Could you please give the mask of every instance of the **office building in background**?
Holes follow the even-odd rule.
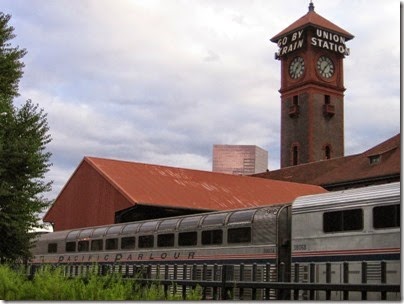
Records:
[[[213,145],[213,152],[212,171],[217,172],[238,175],[249,175],[264,172],[268,169],[268,152],[260,147],[253,145]]]

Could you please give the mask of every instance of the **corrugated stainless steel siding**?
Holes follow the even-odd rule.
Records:
[[[340,191],[331,192],[323,194],[302,196],[294,200],[292,207],[292,212],[293,214],[317,211],[328,209],[334,209],[360,206],[364,204],[368,205],[373,203],[384,204],[401,202],[400,182],[394,183],[359,188]]]

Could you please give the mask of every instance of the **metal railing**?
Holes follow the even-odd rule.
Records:
[[[387,300],[387,293],[390,292],[400,293],[400,284],[388,284],[384,283],[376,284],[370,284],[365,282],[366,274],[362,275],[363,279],[363,283],[358,284],[342,283],[331,283],[331,265],[327,262],[327,279],[328,283],[315,283],[312,275],[311,283],[289,282],[273,282],[239,281],[228,279],[228,267],[232,267],[232,265],[221,265],[221,271],[220,280],[216,280],[208,281],[204,280],[182,279],[170,279],[166,276],[165,278],[160,280],[144,278],[138,278],[136,280],[145,284],[158,283],[164,285],[165,292],[168,293],[169,287],[175,285],[181,286],[183,299],[186,299],[186,293],[187,287],[195,288],[199,285],[202,289],[202,299],[206,299],[206,291],[208,287],[213,289],[213,300],[221,300],[234,299],[234,290],[239,289],[239,300],[243,300],[243,291],[246,289],[251,289],[251,300],[257,300],[257,290],[264,290],[265,295],[262,299],[270,299],[271,290],[276,292],[276,299],[281,300],[291,299],[295,300],[299,300],[299,292],[308,290],[309,294],[308,300],[315,300],[315,291],[320,291],[325,293],[325,300],[331,300],[331,291],[338,291],[343,293],[343,300],[349,300],[349,292],[361,292],[361,300],[367,300],[367,296],[368,292],[377,292],[381,294],[381,300]],[[298,278],[299,267],[295,263],[295,279]],[[255,264],[253,267],[253,280],[257,269]],[[363,261],[362,266],[366,273],[367,264]],[[348,273],[348,263],[344,263],[346,273]],[[187,265],[183,265],[183,272],[186,273]],[[164,272],[168,275],[168,270]],[[343,276],[346,280],[347,275]],[[315,268],[313,263],[311,267]]]
[[[340,292],[340,300],[349,300],[351,292],[360,292],[360,300],[368,300],[368,293],[376,293],[380,294],[379,300],[387,300],[387,293],[396,293],[401,297],[400,284],[386,284],[387,275],[386,262],[382,261],[380,267],[379,283],[369,283],[368,276],[369,266],[367,262],[361,262],[361,283],[349,283],[349,263],[342,263],[342,283],[332,283],[332,274],[331,263],[325,263],[325,283],[319,283],[315,281],[315,269],[317,265],[313,263],[308,265],[308,274],[307,282],[301,282],[301,268],[299,264],[293,264],[290,282],[286,282],[287,274],[285,265],[281,263],[278,274],[273,264],[230,265],[184,264],[139,265],[119,264],[99,264],[97,269],[99,275],[106,275],[110,273],[121,273],[125,279],[130,279],[145,285],[158,284],[163,285],[166,296],[170,293],[175,294],[180,293],[183,299],[186,299],[188,290],[201,286],[202,299],[221,300],[232,299],[243,300],[247,299],[256,300],[268,300],[272,299],[283,300],[315,300],[319,298],[326,300],[332,300],[332,292]],[[79,275],[85,275],[90,272],[91,265],[65,265],[65,275],[71,277]],[[31,267],[28,274],[33,277],[36,271],[36,267]]]

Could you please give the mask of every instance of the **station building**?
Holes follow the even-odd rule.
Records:
[[[235,209],[290,202],[299,196],[327,192],[319,186],[251,177],[225,174],[124,161],[91,157],[85,157],[82,161],[56,199],[54,203],[45,216],[43,221],[52,223],[54,231],[91,226],[102,225],[203,212]]]
[[[329,191],[334,191],[380,184],[395,182],[401,181],[401,134],[397,134],[383,142],[361,153],[357,154],[304,164],[284,168],[253,175],[256,177],[316,185],[320,186]]]

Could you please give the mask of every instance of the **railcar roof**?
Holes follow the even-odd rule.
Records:
[[[72,240],[81,239],[84,231],[86,238],[94,238],[112,235],[110,236],[123,235],[133,233],[152,233],[165,231],[167,228],[161,225],[167,222],[171,222],[175,224],[169,228],[172,230],[180,230],[204,228],[210,228],[214,226],[221,227],[226,223],[230,225],[245,223],[253,223],[255,217],[257,212],[262,209],[269,210],[277,210],[286,204],[278,204],[273,206],[265,206],[225,211],[207,212],[194,215],[185,215],[168,218],[144,220],[143,221],[123,223],[117,224],[88,227],[59,231],[46,234],[40,236],[41,241],[48,241],[65,239]],[[100,229],[105,229],[105,234],[95,236],[94,232]],[[145,226],[152,229],[141,230]],[[196,218],[196,222],[191,221]],[[115,231],[110,233],[113,229]]]
[[[294,200],[292,207],[292,213],[299,213],[316,211],[333,208],[337,209],[340,207],[356,207],[365,204],[370,204],[374,203],[385,204],[401,201],[400,186],[400,181],[395,183],[385,184],[381,185],[364,187],[340,191],[330,192],[318,195],[309,195],[300,197]]]

